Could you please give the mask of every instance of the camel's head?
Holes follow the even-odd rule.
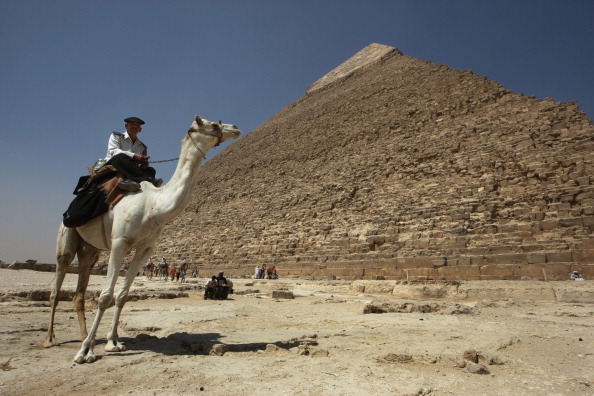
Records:
[[[228,140],[235,139],[240,136],[240,130],[235,125],[218,122],[212,122],[202,118],[198,114],[189,129],[188,134],[201,134],[216,140],[215,146]]]

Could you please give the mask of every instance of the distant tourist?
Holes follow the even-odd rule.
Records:
[[[205,286],[205,291],[204,298],[205,300],[209,298],[214,299],[215,297],[216,292],[218,284],[217,280],[215,275],[213,275],[211,279],[212,280],[209,280]]]
[[[573,271],[570,276],[571,281],[572,280],[579,281],[584,281],[584,279],[577,271]]]

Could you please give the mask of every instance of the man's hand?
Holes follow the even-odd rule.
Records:
[[[144,168],[148,167],[148,161],[150,157],[151,156],[146,156],[138,154],[135,154],[133,159],[134,159],[135,162],[139,164],[140,168]]]

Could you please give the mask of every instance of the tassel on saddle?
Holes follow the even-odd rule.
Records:
[[[123,190],[118,187],[118,183],[124,180],[121,174],[116,175],[99,186],[106,194],[106,201],[109,205],[114,206],[126,195],[128,191]]]
[[[93,165],[88,167],[90,177],[87,183],[95,181],[99,182],[105,180],[102,184],[98,184],[106,196],[106,201],[109,205],[114,206],[125,196],[127,192],[118,187],[118,183],[124,180],[123,176],[113,165],[104,165],[96,169]],[[110,175],[111,177],[106,180]]]

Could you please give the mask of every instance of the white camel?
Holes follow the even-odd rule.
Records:
[[[183,140],[179,161],[172,179],[162,187],[158,188],[147,182],[142,182],[140,191],[128,194],[115,206],[106,213],[93,219],[81,227],[68,228],[61,224],[57,241],[57,256],[56,279],[50,298],[51,312],[47,335],[43,344],[46,348],[57,344],[54,332],[54,318],[59,299],[60,290],[68,267],[77,254],[79,262],[79,275],[77,288],[73,302],[78,315],[81,336],[83,340],[81,348],[73,360],[78,363],[91,362],[97,360],[93,350],[97,330],[105,310],[111,305],[120,267],[125,256],[135,247],[135,254],[129,266],[121,288],[115,298],[115,311],[105,350],[108,352],[125,350],[124,345],[118,341],[117,327],[120,315],[127,298],[129,290],[138,271],[152,254],[153,248],[164,226],[186,208],[190,200],[200,166],[207,152],[220,143],[240,136],[240,130],[234,125],[210,122],[197,116]],[[84,307],[84,298],[91,270],[98,258],[100,250],[111,250],[108,267],[106,284],[98,300],[98,309],[91,330],[87,334]]]

